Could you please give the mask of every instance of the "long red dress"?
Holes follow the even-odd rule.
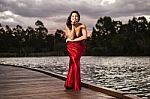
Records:
[[[81,84],[80,69],[80,59],[84,52],[85,52],[86,44],[85,46],[85,41],[83,40],[84,41],[80,41],[70,42],[72,41],[67,42],[67,49],[69,54],[70,60],[69,65],[69,69],[67,77],[65,84],[64,83],[65,88],[72,88],[76,91],[82,90],[81,89]]]

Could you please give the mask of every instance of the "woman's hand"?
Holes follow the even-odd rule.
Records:
[[[72,20],[71,23],[73,26],[77,24],[78,22],[76,20]]]
[[[66,42],[70,41],[74,41],[72,39],[68,38],[67,37]]]

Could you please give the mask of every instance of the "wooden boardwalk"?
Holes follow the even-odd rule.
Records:
[[[82,87],[82,90],[78,92],[76,92],[72,90],[65,90],[63,86],[64,85],[64,81],[48,75],[38,72],[22,68],[15,67],[9,66],[0,65],[0,99],[117,99],[117,98],[110,96],[107,95],[103,93],[95,91],[85,88]]]

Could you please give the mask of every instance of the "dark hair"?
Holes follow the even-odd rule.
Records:
[[[80,15],[78,11],[72,11],[69,16],[66,23],[67,27],[71,30],[72,29],[71,18],[72,14],[75,13],[77,14],[79,18],[78,21],[79,23],[80,19]]]

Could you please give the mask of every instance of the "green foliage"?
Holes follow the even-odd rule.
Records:
[[[146,18],[142,16],[142,17],[137,18],[135,17],[134,16],[132,20],[129,20],[127,24],[122,24],[122,22],[118,21],[114,21],[109,17],[99,18],[95,26],[93,28],[91,43],[93,44],[87,46],[91,46],[90,49],[91,47],[90,53],[94,53],[94,55],[150,55],[150,51],[149,53],[150,47],[150,22],[147,22]]]
[[[27,56],[32,53],[49,53],[51,52],[55,54],[53,55],[57,55],[58,52],[56,51],[60,51],[65,53],[65,46],[64,42],[65,40],[63,36],[60,36],[63,31],[61,30],[57,30],[54,36],[53,34],[48,34],[48,30],[47,29],[42,22],[42,21],[39,20],[35,22],[35,26],[36,24],[37,28],[28,27],[27,29],[23,29],[22,26],[18,25],[14,28],[12,30],[7,24],[5,28],[4,29],[0,23],[0,53],[16,53],[20,56]]]
[[[100,17],[94,27],[93,26],[92,36],[90,37],[86,40],[87,48],[85,55],[150,55],[150,22],[147,21],[145,17],[137,17],[139,18],[134,17],[127,22],[129,23],[124,24],[120,21],[116,21],[112,20],[110,16],[105,16],[104,18]],[[18,25],[14,28],[10,28],[7,24],[5,28],[0,24],[0,53],[8,53],[6,52],[13,53],[18,53],[18,55],[23,56],[27,56],[31,53],[50,53],[50,55],[67,55],[66,44],[64,35],[64,31],[57,29],[54,35],[53,34],[49,34],[47,29],[44,25],[42,21],[38,20],[34,24],[38,27],[36,28],[29,27],[26,29],[22,28],[22,26]]]

